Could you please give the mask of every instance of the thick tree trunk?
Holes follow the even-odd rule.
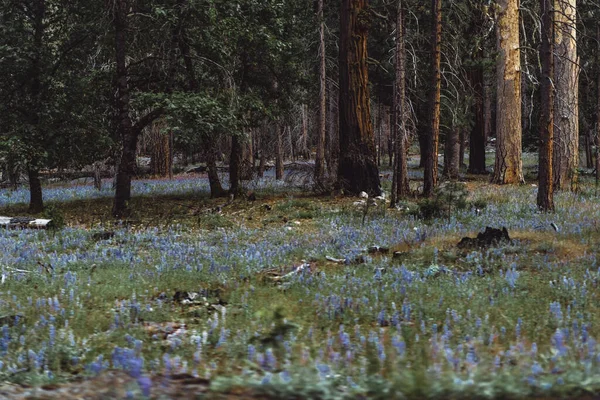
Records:
[[[554,152],[553,156],[554,162],[554,185],[557,190],[568,189],[575,190],[577,183],[577,171],[579,164],[579,118],[578,111],[579,105],[578,94],[579,64],[576,39],[577,31],[576,0],[554,0],[555,14],[555,69],[554,82],[556,89],[556,110]]]
[[[493,129],[495,126],[493,123],[494,120],[493,115],[494,108],[492,104],[492,99],[493,95],[492,90],[492,84],[488,80],[484,85],[484,143],[487,147],[487,142],[490,137],[492,137]],[[484,78],[485,81],[485,75]]]
[[[554,40],[554,12],[552,8],[552,0],[540,0],[542,15],[542,39],[540,55],[542,62],[541,105],[540,137],[539,158],[539,168],[537,204],[540,210],[546,212],[554,210],[553,191],[553,150],[554,128],[554,94],[552,81],[554,74],[554,58],[553,54]]]
[[[30,142],[29,145],[35,148],[40,146],[39,141],[43,140],[42,125],[42,83],[41,79],[42,67],[43,43],[45,31],[45,25],[44,21],[46,13],[46,4],[45,0],[36,0],[32,6],[33,18],[34,52],[32,61],[30,74],[31,78],[31,104],[30,123],[32,127],[32,134],[28,138]],[[38,160],[31,158],[28,162],[28,169],[30,196],[29,211],[33,213],[38,213],[42,211],[44,207],[43,203],[42,188],[39,177]]]
[[[320,39],[319,54],[320,58],[319,77],[320,84],[319,105],[319,123],[317,135],[317,143],[315,164],[314,177],[315,182],[320,183],[323,179],[325,171],[325,152],[326,130],[326,110],[327,106],[326,97],[326,59],[325,36],[325,26],[323,8],[323,0],[318,0],[318,6],[317,17],[319,21],[319,35]]]
[[[444,151],[444,166],[443,175],[447,178],[453,180],[458,179],[460,168],[460,151],[461,147],[460,142],[460,130],[456,127],[452,127],[446,137],[446,141]]]
[[[432,52],[432,85],[429,100],[429,119],[430,125],[426,143],[426,150],[424,164],[424,187],[423,192],[425,196],[429,196],[433,195],[434,190],[437,185],[438,177],[438,154],[440,119],[441,76],[441,35],[442,29],[441,0],[432,0],[432,12],[433,20],[432,31],[433,35],[432,40],[433,47]]]
[[[276,138],[276,180],[282,180],[284,177],[284,155],[283,142],[282,138],[285,133],[285,127],[282,125],[281,127],[277,127]]]
[[[474,96],[472,108],[472,112],[474,117],[474,123],[471,130],[469,145],[469,160],[468,173],[473,174],[486,174],[486,137],[485,126],[484,101],[484,76],[483,65],[479,63],[469,70],[469,78],[473,91]]]
[[[151,161],[150,163],[151,173],[156,176],[165,177],[169,174],[172,164],[170,142],[170,135],[161,131],[164,126],[164,124],[157,123],[155,122],[152,127],[150,135],[151,135],[150,145],[151,147]]]
[[[29,213],[39,213],[43,211],[44,207],[43,201],[42,188],[38,170],[33,168],[29,168],[28,173],[30,192]]]
[[[207,172],[208,176],[210,189],[211,193],[211,198],[225,197],[226,191],[223,189],[218,173],[216,162],[216,146],[213,138],[207,138],[206,148],[207,146],[206,152]]]
[[[128,211],[127,204],[131,197],[131,178],[134,173],[136,160],[137,137],[134,133],[129,111],[130,103],[130,96],[128,84],[128,75],[126,63],[127,53],[127,32],[128,28],[127,17],[129,10],[128,0],[116,0],[112,9],[115,34],[116,78],[117,93],[116,106],[118,135],[122,141],[122,150],[117,172],[115,190],[116,188],[113,210],[113,215],[118,218],[125,217]]]
[[[357,194],[363,190],[371,195],[381,195],[381,189],[378,169],[376,162],[376,153],[370,107],[367,55],[368,19],[368,0],[342,0],[340,24],[340,56],[339,60],[340,86],[339,106],[340,110],[340,156],[338,170],[338,182],[347,194]]]
[[[404,12],[402,8],[402,1],[399,0],[397,8],[396,31],[395,62],[395,72],[393,112],[392,113],[393,123],[391,129],[391,135],[393,138],[394,151],[393,164],[393,173],[391,203],[390,206],[394,208],[399,199],[406,198],[410,193],[409,185],[407,161],[407,153],[408,137],[406,127],[406,54],[404,32]]]
[[[524,183],[522,163],[521,86],[519,33],[519,17],[518,0],[498,0],[497,46],[498,50],[497,67],[497,97],[496,130],[497,135],[495,164],[492,182],[498,184],[507,184]]]

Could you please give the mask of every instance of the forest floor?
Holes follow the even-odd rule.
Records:
[[[44,189],[50,206],[46,215],[65,222],[64,228],[48,231],[0,231],[2,283],[0,293],[0,397],[21,399],[194,398],[293,398],[297,399],[416,398],[583,398],[600,393],[600,327],[598,246],[600,242],[600,208],[593,183],[584,176],[577,193],[557,193],[555,214],[540,214],[535,207],[536,185],[501,187],[488,184],[487,177],[465,176],[464,185],[448,185],[433,203],[414,198],[391,210],[386,202],[367,207],[356,198],[321,196],[267,179],[252,185],[256,201],[209,199],[205,176],[183,176],[173,180],[151,180],[134,182],[133,215],[127,222],[115,224],[110,217],[110,188],[98,193],[87,187],[53,186]],[[474,237],[487,227],[506,227],[512,240],[481,247],[457,248],[462,236]],[[25,215],[25,193],[0,190],[0,215]]]

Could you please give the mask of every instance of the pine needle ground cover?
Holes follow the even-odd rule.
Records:
[[[499,187],[480,182],[468,183],[467,205],[435,219],[422,220],[409,210],[417,205],[409,201],[398,211],[375,206],[366,213],[353,199],[310,196],[271,181],[255,188],[257,201],[238,200],[220,208],[224,200],[209,200],[207,183],[190,177],[167,181],[136,181],[132,206],[138,211],[131,221],[115,226],[109,218],[111,191],[95,192],[87,186],[46,189],[54,213],[60,213],[67,226],[55,231],[0,230],[0,380],[35,387],[51,384],[66,385],[75,379],[95,379],[119,371],[128,376],[123,391],[131,398],[157,397],[162,385],[156,377],[194,376],[206,380],[206,389],[193,395],[201,398],[249,390],[258,398],[463,398],[581,397],[600,393],[600,329],[598,245],[600,241],[600,210],[592,185],[584,182],[579,193],[559,193],[556,198],[557,214],[539,214],[535,208],[535,186]],[[486,249],[457,249],[460,238],[484,230],[486,226],[507,228],[513,241]],[[1,191],[2,214],[23,212],[27,200],[21,192]],[[390,252],[368,252],[373,245]]]

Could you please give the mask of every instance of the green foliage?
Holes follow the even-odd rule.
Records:
[[[59,205],[55,204],[50,204],[45,207],[43,214],[44,219],[50,219],[53,221],[50,225],[51,229],[55,230],[59,230],[63,229],[66,225],[64,214]]]
[[[468,192],[464,183],[456,182],[448,182],[436,188],[436,189],[432,198],[425,199],[419,202],[418,215],[427,220],[434,218],[444,217],[449,218],[453,210],[461,210],[466,208]]]

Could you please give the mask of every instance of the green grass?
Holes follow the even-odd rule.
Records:
[[[259,193],[259,202],[212,200],[198,195],[133,198],[135,225],[115,226],[109,218],[110,199],[87,200],[54,205],[64,218],[67,228],[50,232],[1,231],[0,241],[6,250],[1,267],[8,278],[0,288],[0,317],[20,315],[17,326],[8,319],[0,340],[2,380],[39,385],[93,373],[88,368],[101,355],[110,362],[115,346],[132,349],[144,360],[144,374],[183,372],[184,362],[188,371],[212,379],[214,392],[245,386],[274,397],[331,398],[461,398],[473,396],[519,398],[542,394],[549,397],[599,392],[597,348],[581,341],[583,325],[589,337],[600,338],[597,250],[600,239],[600,213],[592,184],[584,179],[579,194],[558,193],[556,215],[538,215],[533,204],[535,192],[531,185],[497,188],[482,180],[468,183],[468,207],[429,221],[417,219],[411,211],[371,208],[363,222],[363,211],[352,204],[357,199]],[[507,226],[514,242],[489,249],[456,249],[460,237],[481,231],[488,225]],[[172,300],[176,291],[208,292],[206,304],[182,305]],[[312,270],[279,284],[270,278],[276,269],[283,275],[306,261]],[[569,329],[565,354],[557,358],[556,329]],[[400,260],[390,254],[367,254],[365,250],[374,244],[406,253]],[[106,240],[93,240],[92,232],[114,231],[116,235]],[[178,337],[164,328],[168,325],[185,326]],[[545,371],[527,381],[535,362]],[[216,292],[225,304],[225,313],[214,306]],[[327,261],[326,256],[349,260],[349,266]],[[0,214],[19,213],[23,206],[11,206]],[[45,354],[39,366],[31,354]],[[365,263],[351,263],[361,253]],[[549,222],[556,222],[561,230],[553,231]],[[210,211],[222,205],[219,215]],[[348,345],[340,337],[347,332]],[[595,355],[585,362],[589,350]],[[559,304],[560,318],[553,311]],[[16,274],[14,268],[30,271]]]

